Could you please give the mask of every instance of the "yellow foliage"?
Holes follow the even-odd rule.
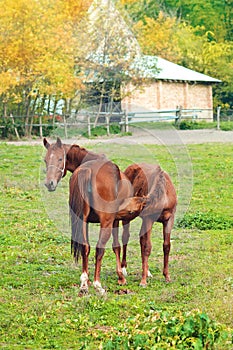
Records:
[[[144,18],[144,22],[140,21],[134,25],[134,29],[137,34],[137,38],[142,49],[144,54],[155,55],[160,56],[166,59],[175,61],[173,60],[179,56],[179,51],[177,43],[177,39],[175,35],[176,27],[176,22],[175,18],[166,17],[161,11],[157,19],[146,17]]]
[[[80,81],[74,76],[75,56],[82,49],[79,45],[78,37],[74,35],[74,30],[84,15],[91,1],[71,0],[61,1],[63,0],[0,0],[1,13],[0,14],[0,74],[1,80],[0,95],[9,90],[12,95],[15,94],[14,87],[21,86],[21,89],[28,91],[29,96],[34,88],[41,93],[49,92],[55,94],[71,95],[80,85]]]

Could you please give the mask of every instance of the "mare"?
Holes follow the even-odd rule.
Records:
[[[148,259],[150,255],[152,246],[151,243],[151,231],[154,222],[161,222],[163,226],[163,243],[164,261],[163,272],[166,282],[170,281],[168,266],[170,247],[170,239],[171,231],[173,226],[177,203],[177,198],[174,186],[168,174],[161,169],[159,165],[153,165],[142,163],[128,166],[124,173],[130,181],[133,187],[133,195],[141,197],[147,196],[149,199],[148,205],[144,207],[140,214],[142,221],[140,232],[140,239],[142,263],[142,277],[140,285],[145,286],[147,283],[147,277],[151,275],[148,268]],[[123,219],[123,234],[122,238],[123,242],[123,254],[122,263],[123,273],[125,270],[127,265],[126,258],[127,246],[130,234],[129,231],[129,226],[130,220],[126,219]]]
[[[104,156],[89,151],[76,145],[64,145],[58,137],[56,143],[50,144],[45,138],[43,141],[47,151],[45,158],[47,172],[45,184],[49,191],[55,191],[58,183],[66,174],[67,170],[71,171],[73,174],[70,180],[70,194],[69,201],[72,231],[71,248],[74,254],[76,261],[81,254],[82,260],[81,291],[86,292],[88,289],[89,280],[88,271],[88,259],[90,248],[88,237],[88,222],[96,222],[100,223],[100,230],[99,239],[96,246],[96,256],[94,279],[94,286],[100,293],[104,293],[100,280],[100,276],[101,264],[106,244],[113,233],[113,249],[116,255],[118,280],[118,284],[125,284],[126,280],[123,274],[120,259],[120,245],[118,239],[118,230],[119,220],[131,220],[140,214],[143,208],[147,204],[147,199],[140,197],[132,197],[132,187],[129,181],[126,177],[119,169],[117,165],[113,163]]]

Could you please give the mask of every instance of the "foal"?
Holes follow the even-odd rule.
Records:
[[[148,267],[148,261],[151,251],[151,231],[154,222],[161,222],[163,226],[163,241],[164,263],[163,272],[166,282],[170,281],[168,266],[170,247],[170,236],[174,221],[177,203],[177,198],[174,186],[168,174],[161,169],[159,165],[153,165],[142,163],[140,164],[131,164],[124,172],[124,173],[130,181],[133,187],[133,195],[141,197],[148,196],[150,202],[145,207],[140,214],[142,221],[140,232],[140,239],[142,262],[142,277],[140,285],[145,286],[147,283],[147,278],[150,274]],[[130,234],[129,231],[129,226],[130,220],[123,219],[123,234],[122,238],[123,242],[123,253],[122,264],[123,272],[125,273],[127,264],[126,257],[127,246]]]

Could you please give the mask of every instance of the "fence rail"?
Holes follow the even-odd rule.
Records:
[[[129,131],[129,126],[133,124],[147,122],[145,123],[152,122],[173,121],[178,125],[183,120],[191,120],[206,119],[199,116],[213,110],[210,109],[184,109],[179,106],[174,109],[147,111],[127,112],[115,112],[111,113],[107,112],[99,112],[82,111],[72,117],[66,116],[59,116],[59,121],[53,116],[31,116],[30,122],[26,122],[27,118],[24,116],[20,116],[0,117],[0,134],[10,125],[2,125],[4,120],[8,120],[8,124],[10,123],[17,138],[19,138],[19,127],[25,127],[37,129],[37,133],[40,137],[47,136],[46,130],[64,129],[64,137],[68,138],[68,130],[73,129],[85,131],[90,138],[94,126],[103,126],[106,128],[108,136],[110,133],[110,125],[117,123],[121,128],[122,131],[127,132]],[[233,120],[233,110],[230,110],[227,114],[218,107],[217,110],[217,128],[220,129],[220,120],[222,120],[222,114],[224,119]]]

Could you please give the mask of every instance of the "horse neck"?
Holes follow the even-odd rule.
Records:
[[[97,159],[101,157],[100,155],[93,153],[95,152],[90,152],[84,148],[79,147],[78,145],[74,145],[70,146],[71,145],[65,145],[66,157],[66,169],[71,172],[74,172],[76,168],[82,164],[83,163],[88,162],[86,161]]]

